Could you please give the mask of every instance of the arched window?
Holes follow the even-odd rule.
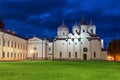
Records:
[[[85,46],[85,48],[83,48],[83,52],[88,52],[88,50]]]
[[[69,52],[69,57],[71,57],[71,52]]]
[[[91,29],[91,33],[93,34],[93,29]]]
[[[75,56],[77,59],[77,52],[75,52]]]
[[[85,32],[84,28],[83,31],[84,32]]]
[[[62,52],[60,52],[60,59],[62,56]]]
[[[65,35],[64,31],[63,34],[64,35]]]
[[[96,52],[94,52],[94,59],[96,56]]]
[[[3,39],[3,46],[5,46],[5,39]]]

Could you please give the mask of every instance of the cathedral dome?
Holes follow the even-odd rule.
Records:
[[[94,27],[94,25],[92,21],[90,21],[89,27]]]
[[[86,20],[85,22],[84,17],[82,17],[82,22],[81,20],[80,25],[87,25]]]
[[[79,29],[79,27],[76,21],[73,27],[73,29]]]
[[[64,24],[64,20],[61,25],[61,26],[58,27],[58,31],[68,31],[69,30],[68,27]]]

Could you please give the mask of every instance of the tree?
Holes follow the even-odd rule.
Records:
[[[4,25],[5,26],[3,22],[2,21],[1,19],[0,21],[0,29],[4,29]]]
[[[113,41],[109,42],[107,50],[109,54],[113,56],[116,61],[117,59],[116,58],[119,54],[120,56],[120,39],[114,39]]]

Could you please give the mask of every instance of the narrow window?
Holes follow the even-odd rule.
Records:
[[[8,39],[8,47],[10,47],[10,41]]]
[[[69,52],[69,57],[71,57],[71,52]]]
[[[5,57],[5,53],[4,51],[2,57],[4,58]]]
[[[77,52],[75,52],[75,56],[77,59]]]
[[[91,28],[91,32],[93,35],[93,30]]]
[[[96,52],[94,52],[94,59],[96,56]]]
[[[16,47],[16,41],[15,43],[15,49]]]
[[[51,51],[51,48],[49,46],[49,51]]]
[[[14,58],[16,58],[16,53],[14,53]]]
[[[11,47],[13,47],[13,42],[11,42]]]
[[[60,59],[62,56],[62,52],[60,52]]]
[[[13,53],[11,53],[11,57],[13,57]]]
[[[7,57],[9,57],[9,52],[7,52]]]
[[[85,32],[84,28],[83,31],[84,32]]]
[[[65,35],[64,31],[63,34],[64,35]]]
[[[19,42],[18,44],[18,50],[19,48]]]
[[[70,41],[69,44],[70,46]]]

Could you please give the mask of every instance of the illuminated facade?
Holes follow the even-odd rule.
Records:
[[[28,52],[27,59],[31,59],[29,60],[33,59],[31,60],[43,59],[47,59],[48,57],[48,48],[49,44],[48,40],[44,39],[36,38],[38,37],[34,37],[28,40]]]
[[[0,31],[0,60],[22,60],[27,58],[27,40],[26,40],[15,35],[15,32],[10,32],[10,30],[5,31],[1,30]]]
[[[92,21],[88,26],[84,19],[83,18],[79,25],[76,22],[72,29],[72,32],[74,33],[69,33],[69,29],[68,28],[64,23],[63,21],[61,25],[61,26],[58,27],[58,31],[57,35],[54,40],[53,42],[54,46],[52,47],[54,47],[53,54],[53,59],[59,59],[76,60],[106,60],[107,56],[107,52],[103,51],[103,40],[99,37],[98,37],[96,33],[96,29],[95,25],[93,25]]]
[[[0,31],[0,60],[24,60],[28,59],[32,60],[43,59],[57,59],[74,60],[107,60],[107,52],[105,51],[103,51],[103,40],[99,37],[97,36],[96,31],[96,26],[92,24],[92,21],[88,26],[87,24],[84,20],[83,18],[79,25],[76,22],[72,29],[72,33],[69,33],[69,30],[67,26],[66,27],[64,21],[58,28],[57,36],[55,38],[53,42],[50,42],[46,39],[42,39],[35,37],[32,38],[27,40],[19,37],[15,35],[15,32],[10,32],[10,30],[5,31],[1,30]]]

